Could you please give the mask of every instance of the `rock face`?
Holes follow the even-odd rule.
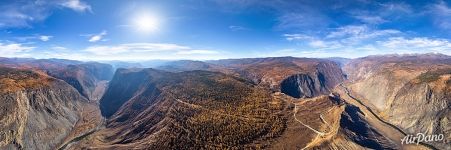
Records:
[[[147,72],[140,69],[118,69],[109,85],[108,89],[100,101],[100,107],[103,116],[107,117],[111,117],[114,113],[118,111],[120,107],[126,103],[129,100],[140,92],[144,92],[144,87],[148,87],[148,90],[155,90],[155,92],[158,92],[153,85],[148,85],[152,77]],[[155,72],[159,72],[166,73],[164,71],[152,70]]]
[[[352,82],[349,86],[355,94],[364,99],[366,103],[380,112],[380,115],[391,123],[399,127],[408,134],[415,134],[419,133],[430,134],[443,134],[449,143],[451,139],[451,135],[449,121],[451,115],[449,111],[451,98],[450,94],[451,72],[451,57],[437,54],[426,54],[422,55],[417,55],[401,56],[397,55],[389,56],[372,56],[351,61],[345,68]],[[442,142],[433,144],[439,148],[445,148],[447,144]]]
[[[336,64],[332,63],[326,63],[322,62],[318,64],[315,72],[308,74],[297,74],[289,77],[283,80],[280,85],[281,89],[281,92],[296,98],[308,97],[309,98],[325,94],[329,94],[333,88],[341,82],[342,82],[344,77],[340,68]]]
[[[393,101],[389,107],[390,111],[386,111],[388,120],[394,124],[402,128],[409,133],[423,133],[428,135],[435,134],[443,134],[447,139],[447,143],[451,142],[451,126],[449,121],[451,118],[450,105],[451,107],[451,66],[449,69],[423,73],[418,77],[407,83],[398,91],[394,97]],[[438,142],[434,144],[443,148],[450,146],[443,142]],[[428,74],[436,74],[438,79],[427,79]]]
[[[326,88],[324,84],[324,77],[321,75],[323,74],[313,75],[314,78],[308,75],[304,74],[298,74],[287,78],[287,79],[283,80],[281,84],[281,92],[294,97],[297,98],[312,97],[317,96],[320,94],[327,94],[328,90]]]
[[[55,149],[61,141],[67,136],[78,119],[82,104],[88,102],[75,89],[68,84],[60,80],[48,76],[44,74],[28,70],[22,70],[0,67],[0,97],[1,101],[0,106],[0,149]]]
[[[399,149],[399,147],[394,144],[391,140],[385,137],[369,124],[364,115],[365,115],[358,107],[351,105],[347,105],[341,115],[340,126],[341,127],[340,134],[346,138],[350,140],[363,147],[373,149]]]

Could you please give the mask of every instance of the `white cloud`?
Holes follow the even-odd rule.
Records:
[[[68,48],[60,46],[54,46],[50,48],[53,50],[61,51],[68,50]]]
[[[220,53],[218,51],[208,50],[187,50],[185,51],[181,51],[177,52],[177,54],[181,55],[185,55],[200,54],[216,54]]]
[[[85,49],[86,52],[89,52],[98,55],[110,55],[117,54],[136,53],[154,52],[175,51],[181,51],[191,49],[190,47],[178,45],[177,44],[161,43],[129,43],[127,44],[123,44],[112,46],[92,46]]]
[[[230,27],[229,25],[229,29],[233,31],[236,31],[247,30],[247,28],[240,26],[231,25]]]
[[[434,39],[423,37],[406,38],[402,37],[392,37],[385,41],[380,41],[378,42],[381,46],[392,49],[401,49],[422,50],[428,50],[447,51],[451,51],[451,43],[449,40],[443,39]]]
[[[336,29],[336,30],[331,32],[326,35],[326,38],[328,38],[328,40],[336,40],[344,44],[359,44],[367,41],[385,37],[390,37],[394,35],[398,35],[403,33],[402,32],[397,30],[391,29],[385,29],[381,30],[369,28],[368,26],[364,25],[350,25],[342,27]]]
[[[286,39],[286,40],[290,41],[299,40],[310,40],[315,39],[311,36],[310,36],[303,34],[283,34],[283,35]]]
[[[312,47],[317,48],[323,48],[328,46],[325,41],[319,40],[314,40],[310,42],[309,41],[309,45]]]
[[[166,43],[125,43],[127,44],[111,45],[113,46],[102,45],[92,46],[88,47],[82,51],[83,55],[88,57],[84,59],[88,59],[99,60],[99,59],[106,60],[112,60],[116,59],[121,60],[136,60],[159,59],[205,59],[212,58],[210,59],[219,58],[224,58],[220,52],[214,50],[202,49],[196,49],[186,46],[176,44]]]
[[[309,43],[309,44],[312,48],[324,50],[331,49],[329,50],[334,50],[339,49],[344,47],[344,44],[343,44],[338,41],[328,41],[318,40],[314,40],[310,42]]]
[[[39,38],[40,40],[45,42],[50,40],[53,36],[48,36],[42,35],[44,36],[39,36]]]
[[[380,15],[386,17],[398,17],[402,15],[405,14],[411,14],[413,13],[413,9],[412,8],[409,4],[403,3],[392,2],[388,2],[386,3],[381,3],[380,5],[381,7],[376,12]],[[398,19],[400,18],[396,18]]]
[[[379,16],[367,15],[356,15],[358,16],[353,16],[356,18],[360,20],[365,23],[370,24],[379,24],[383,23],[388,22],[388,21]]]
[[[347,25],[349,26],[344,26],[333,30],[322,35],[318,35],[314,36],[303,34],[283,34],[286,40],[315,49],[336,49],[361,45],[378,39],[390,37],[396,35],[400,35],[403,33],[397,30],[387,29],[381,30],[373,29],[365,25]]]
[[[331,32],[325,37],[330,38],[341,38],[345,37],[359,39],[365,39],[378,37],[401,33],[400,31],[392,29],[386,29],[382,30],[372,29],[365,25],[349,25],[347,26],[341,27],[336,29],[336,31]]]
[[[440,53],[448,55],[451,55],[451,41],[446,39],[441,39],[422,37],[407,38],[403,37],[394,37],[385,39],[371,43],[364,44],[358,45],[342,45],[342,47],[328,47],[331,45],[330,41],[322,43],[323,42],[318,42],[317,48],[312,45],[309,47],[301,47],[297,49],[286,49],[278,50],[273,52],[256,54],[260,57],[292,56],[299,57],[312,57],[316,58],[335,57],[340,57],[353,58],[362,57],[370,55],[391,54],[401,54],[424,53]]]
[[[290,51],[280,50],[273,53],[269,53],[268,55],[281,56],[287,56],[287,55],[303,57],[328,57],[335,56],[356,58],[354,57],[361,57],[369,55],[384,54],[398,53],[402,54],[407,53],[426,53],[430,52],[441,53],[451,55],[451,41],[448,39],[424,37],[415,37],[397,30],[389,29],[378,30],[365,25],[350,25],[338,28],[326,33],[319,35],[291,34],[284,34],[283,37],[288,41],[295,42],[298,48],[292,49]]]
[[[141,51],[152,51],[169,50],[181,50],[190,49],[190,47],[186,46],[179,45],[175,44],[167,43],[131,43],[127,44],[123,44],[121,45],[130,48],[128,49],[133,49]]]
[[[26,52],[28,52],[34,49],[36,48],[34,47],[29,46],[25,46],[22,44],[18,43],[14,43],[8,44],[0,43],[0,56],[5,57],[18,57],[26,55]]]
[[[336,31],[331,32],[325,37],[330,38],[338,38],[346,36],[350,36],[363,35],[363,34],[369,32],[366,30],[369,30],[367,26],[363,25],[351,25],[347,26],[341,27],[337,29],[336,30]]]
[[[44,20],[52,14],[52,9],[57,9],[62,7],[65,8],[69,8],[80,12],[84,12],[88,10],[90,11],[90,7],[87,3],[77,0],[20,0],[22,1],[16,0],[18,1],[12,1],[0,2],[0,11],[1,9],[0,18],[0,28],[15,28],[17,27],[22,28],[27,27],[32,27],[32,23],[39,22]]]
[[[61,3],[62,6],[72,9],[79,12],[91,11],[91,6],[82,1],[78,0],[68,0],[66,1]]]
[[[169,43],[129,43],[114,45],[96,45],[87,47],[81,50],[76,50],[56,45],[50,47],[45,49],[39,49],[39,48],[16,43],[12,44],[4,44],[0,43],[0,56],[5,57],[22,57],[45,58],[54,58],[78,60],[88,61],[111,60],[137,61],[155,59],[178,60],[183,59],[200,60],[223,59],[228,58],[225,52],[208,49],[199,49],[181,45]]]
[[[23,36],[13,37],[13,39],[19,42],[31,41],[38,40],[45,42],[50,40],[50,39],[54,37],[49,35],[45,35],[33,34],[35,35]]]
[[[96,34],[91,36],[88,41],[91,42],[96,42],[102,40],[103,38],[107,33],[105,30],[101,32],[102,33]]]
[[[330,23],[330,19],[326,16],[314,10],[311,10],[311,8],[303,8],[304,11],[298,12],[283,13],[282,15],[278,17],[277,22],[278,20],[278,26],[277,24],[276,29],[282,30],[299,29],[316,29],[325,27]]]

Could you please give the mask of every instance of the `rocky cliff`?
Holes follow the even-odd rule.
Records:
[[[378,111],[381,116],[407,133],[412,134],[422,133],[427,134],[444,134],[448,143],[451,139],[451,133],[449,128],[450,108],[450,103],[451,61],[451,57],[438,54],[425,54],[423,55],[404,55],[374,56],[353,60],[344,68],[352,81],[349,84],[350,89],[369,106]],[[445,148],[446,142],[434,143],[438,148]]]
[[[296,98],[308,97],[309,98],[325,94],[325,95],[329,94],[334,87],[344,80],[344,77],[341,71],[337,65],[333,63],[324,63],[322,62],[317,65],[315,72],[311,73],[304,74],[304,73],[300,74],[296,74],[289,77],[283,80],[280,84],[281,92]]]
[[[88,102],[75,89],[68,84],[60,80],[48,76],[42,73],[32,71],[1,67],[0,70],[0,135],[0,149],[55,149],[58,145],[69,133],[78,119],[82,104]]]

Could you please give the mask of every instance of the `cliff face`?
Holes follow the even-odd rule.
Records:
[[[451,102],[451,66],[449,69],[423,73],[418,77],[405,84],[395,95],[393,101],[390,105],[386,115],[389,121],[398,126],[403,128],[407,133],[418,133],[418,132],[430,135],[431,134],[443,134],[451,143],[451,128],[449,120],[451,119],[451,114],[450,110]],[[446,147],[446,143],[442,142],[438,142],[434,144],[444,147]],[[431,73],[436,75],[435,79],[430,79]]]
[[[119,108],[132,98],[144,92],[148,86],[148,90],[156,90],[153,85],[149,85],[149,81],[153,79],[147,72],[141,69],[118,69],[109,85],[109,87],[103,96],[100,100],[100,108],[102,111],[102,115],[106,117],[110,117],[119,110]],[[154,70],[152,71],[165,73],[166,72]],[[154,91],[157,92],[159,91]]]
[[[379,112],[381,116],[391,123],[399,127],[407,133],[412,134],[420,133],[429,134],[444,134],[448,142],[451,140],[451,133],[449,129],[449,119],[451,115],[449,112],[450,103],[451,61],[451,57],[448,56],[429,54],[424,55],[404,56],[375,56],[353,60],[345,68],[352,82],[349,85],[350,89],[359,97],[363,99],[365,103]],[[434,143],[437,147],[444,146],[442,141],[441,143]]]
[[[85,63],[77,65],[68,65],[64,67],[60,68],[44,68],[49,75],[54,77],[65,81],[74,87],[77,91],[90,100],[96,101],[100,99],[103,94],[106,87],[106,81],[110,81],[113,75],[113,71],[112,66],[104,64],[96,63]]]
[[[319,95],[322,94],[327,94],[328,90],[324,84],[324,76],[321,74],[316,75],[312,75],[313,79],[311,76],[304,74],[298,74],[287,78],[287,79],[283,80],[280,86],[281,86],[281,92],[296,98],[314,97]]]
[[[55,149],[61,141],[67,136],[78,119],[82,104],[88,102],[72,87],[64,82],[42,74],[31,71],[13,69],[9,68],[0,68],[0,97],[1,101],[0,106],[0,149]]]
[[[315,72],[308,74],[299,74],[293,75],[283,80],[280,85],[281,92],[296,98],[308,97],[309,98],[321,95],[330,93],[333,88],[345,79],[340,69],[337,64],[332,63],[328,63],[322,62],[317,65]]]

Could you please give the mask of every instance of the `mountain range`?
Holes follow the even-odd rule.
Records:
[[[153,66],[150,61],[142,64],[114,61],[101,63],[54,59],[0,58],[0,149],[450,149],[451,133],[450,119],[451,85],[451,56],[439,54],[413,54],[409,55],[384,55],[370,56],[353,59],[339,58],[308,58],[286,57],[251,58],[201,61],[184,60],[174,61],[157,61]],[[445,136],[441,141],[423,142],[412,144],[404,144],[402,138],[419,133]]]

